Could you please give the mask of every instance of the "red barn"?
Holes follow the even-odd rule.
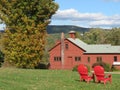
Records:
[[[89,68],[91,68],[93,64],[97,62],[102,61],[111,65],[116,65],[120,70],[120,46],[112,46],[109,44],[91,45],[87,44],[79,39],[75,37],[75,31],[71,31],[70,33],[69,31],[70,38],[64,38],[64,34],[62,32],[61,39],[61,40],[55,44],[55,46],[49,50],[50,59],[49,57],[50,63],[50,69],[71,69],[75,66],[81,64],[85,64],[89,66],[91,67]]]

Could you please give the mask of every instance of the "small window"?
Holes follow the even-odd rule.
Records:
[[[75,61],[81,61],[81,57],[75,57]]]
[[[114,62],[117,62],[117,56],[114,56]]]
[[[88,57],[88,61],[90,64],[90,57]]]
[[[69,47],[67,42],[65,45],[65,49],[68,49]]]
[[[61,57],[59,57],[59,61],[61,61]]]
[[[97,57],[97,62],[102,62],[102,57]]]
[[[54,57],[54,61],[61,61],[61,57]]]
[[[102,57],[100,57],[100,61],[102,62]]]
[[[58,60],[56,59],[58,58],[54,57],[54,61]]]

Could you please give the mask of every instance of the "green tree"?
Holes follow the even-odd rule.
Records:
[[[104,44],[106,40],[106,37],[107,31],[103,30],[105,29],[96,28],[92,28],[90,31],[85,33],[83,37],[83,39],[86,43],[91,44]]]
[[[55,0],[0,0],[0,18],[6,26],[5,34],[4,39],[4,51],[3,49],[5,56],[5,63],[8,63],[17,67],[24,68],[35,68],[40,62],[44,53],[44,50],[46,41],[46,28],[49,23],[52,16],[58,8],[58,5],[53,1]]]
[[[112,44],[113,45],[120,45],[120,28],[113,28],[113,29],[109,31],[108,36],[106,36],[107,38],[107,42]]]
[[[76,38],[79,38],[81,41],[83,38],[83,34],[79,33],[81,32],[76,32]]]

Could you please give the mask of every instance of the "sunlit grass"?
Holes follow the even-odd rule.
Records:
[[[111,84],[108,82],[105,87],[104,84],[100,84],[94,83],[92,80],[89,84],[85,82],[80,82],[79,79],[79,74],[76,72],[64,70],[42,70],[24,69],[17,69],[1,68],[0,71],[0,90],[92,90],[120,90],[120,74],[113,74],[112,77],[112,84]]]

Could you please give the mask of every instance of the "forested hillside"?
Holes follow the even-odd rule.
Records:
[[[89,29],[88,31],[86,31],[83,33],[79,31],[76,30],[76,37],[89,44],[109,44],[116,45],[120,45],[120,28],[115,28],[108,30],[103,29],[99,28],[93,28]],[[57,30],[55,34],[54,32],[52,33],[48,33],[47,42],[48,46],[47,47],[48,49],[52,47],[57,40],[60,40],[60,35],[61,33],[62,31],[61,29],[61,32],[60,31],[57,32]],[[64,31],[65,32],[65,36],[66,38],[70,36],[68,34],[70,30],[66,31],[68,30]],[[82,30],[84,31],[84,29]]]
[[[91,29],[89,28],[80,27],[71,25],[50,25],[48,26],[47,27],[47,33],[50,34],[61,33],[62,32],[67,33],[72,30],[83,33],[87,32]],[[4,30],[0,30],[0,32],[4,32]]]
[[[47,27],[47,31],[49,34],[60,33],[62,32],[67,33],[72,30],[79,32],[84,33],[90,30],[90,28],[78,27],[79,26],[66,25],[50,25]]]

